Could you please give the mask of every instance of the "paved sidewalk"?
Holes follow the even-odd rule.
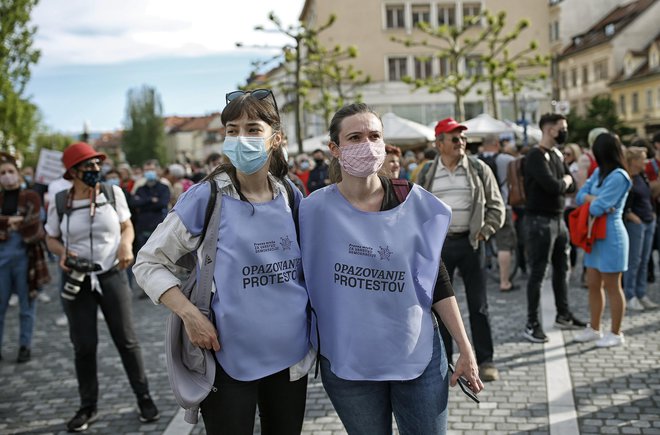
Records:
[[[553,340],[546,345],[528,343],[520,337],[525,321],[526,303],[523,278],[519,280],[522,290],[504,294],[499,292],[495,283],[489,283],[489,297],[495,345],[495,361],[500,370],[501,380],[487,385],[480,395],[482,402],[478,405],[470,401],[456,388],[450,392],[449,427],[451,434],[486,434],[507,433],[558,434],[583,433],[660,434],[660,310],[627,314],[623,324],[627,342],[623,348],[598,349],[592,344],[572,343],[572,332],[552,332]],[[7,311],[0,369],[0,434],[31,433],[65,433],[65,423],[75,412],[79,404],[73,364],[73,355],[67,327],[56,326],[54,321],[62,313],[58,299],[54,298],[53,302],[39,305],[31,362],[21,365],[16,364],[18,326],[18,310],[14,307]],[[169,388],[163,352],[165,308],[134,298],[134,315],[153,396],[161,411],[161,419],[153,424],[142,424],[137,420],[136,404],[116,350],[110,341],[105,324],[99,320],[99,355],[98,360],[100,391],[99,409],[100,419],[86,432],[93,434],[204,434],[203,425],[178,424],[178,409]],[[310,380],[304,434],[333,435],[345,432],[318,380]],[[586,289],[573,284],[569,298],[576,314],[588,319]],[[460,276],[456,283],[463,315],[468,319]],[[550,288],[544,288],[544,307],[554,312]],[[653,300],[660,301],[660,285],[652,284],[648,292]],[[48,292],[55,296],[55,285],[50,285]],[[549,393],[558,395],[549,401]],[[605,327],[610,318],[606,312]]]

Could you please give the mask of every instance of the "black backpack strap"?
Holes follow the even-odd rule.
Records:
[[[393,179],[391,180],[395,195],[399,201],[399,203],[403,203],[408,195],[410,191],[410,186],[408,181],[404,179]]]
[[[101,183],[100,185],[100,189],[101,191],[104,195],[106,199],[107,203],[109,203],[116,211],[116,200],[114,191],[113,186],[107,183]]]
[[[70,189],[66,189],[55,194],[55,205],[60,224],[62,221],[62,219],[66,212],[66,208],[67,196]]]
[[[217,186],[215,180],[209,180],[210,184],[210,197],[207,206],[205,216],[204,226],[200,235],[200,245],[202,250],[201,262],[199,266],[198,284],[193,289],[191,293],[190,299],[205,316],[209,317],[211,311],[210,307],[212,295],[212,286],[218,239],[219,235],[220,211],[221,202],[217,202]]]
[[[298,205],[295,200],[294,188],[297,189],[291,180],[287,176],[283,181],[284,186],[287,193],[288,200],[290,208],[291,208],[295,226],[298,242],[300,242],[299,228]]]

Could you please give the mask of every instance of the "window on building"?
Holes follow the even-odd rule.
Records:
[[[637,92],[634,92],[632,95],[632,113],[638,113],[639,111],[639,96]]]
[[[577,87],[577,81],[578,73],[577,68],[573,68],[571,71],[571,86],[573,87]]]
[[[420,22],[430,23],[430,7],[427,5],[412,5],[412,26],[417,26]]]
[[[659,54],[657,50],[652,50],[650,56],[649,65],[650,69],[655,69],[659,64]]]
[[[388,63],[389,81],[400,81],[404,77],[408,75],[407,70],[407,61],[406,57],[392,57],[388,59]]]
[[[660,108],[660,86],[657,90],[657,102],[656,107]]]
[[[476,56],[467,56],[465,60],[465,72],[467,77],[472,77],[476,75],[480,75],[483,74],[483,67],[482,60],[480,56]]]
[[[451,26],[456,26],[456,9],[454,5],[438,5],[438,25],[440,26],[444,25]]]
[[[589,75],[588,66],[586,65],[585,64],[582,68],[582,84],[585,85],[589,83]]]
[[[478,16],[481,12],[481,3],[463,3],[463,19],[465,23],[473,17]]]
[[[387,29],[405,28],[404,13],[405,10],[404,5],[388,5],[386,8]]]
[[[414,58],[415,78],[420,79],[430,78],[432,75],[432,60],[430,57],[426,58]]]
[[[567,72],[565,71],[561,71],[560,78],[560,87],[561,89],[565,89],[568,87],[567,76]]]
[[[619,98],[619,114],[621,115],[625,115],[626,113],[626,98],[624,94],[621,94]]]
[[[648,111],[652,111],[653,109],[653,92],[651,89],[647,89],[649,90],[646,90],[646,107]]]
[[[452,64],[450,59],[445,57],[443,58],[439,58],[439,74],[442,76],[447,76],[451,74],[452,74]]]
[[[594,64],[594,79],[595,81],[604,80],[608,79],[608,61],[606,60],[602,60],[597,62]]]
[[[550,40],[551,42],[559,40],[559,22],[557,21],[553,21],[553,22],[549,24],[549,32]]]

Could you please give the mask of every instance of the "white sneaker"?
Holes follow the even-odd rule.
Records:
[[[606,333],[601,339],[596,342],[596,347],[610,347],[623,345],[625,341],[623,333],[617,335],[611,332]]]
[[[602,339],[602,333],[593,329],[588,325],[584,330],[574,336],[574,341],[579,342],[586,342],[598,340]]]
[[[61,315],[60,317],[56,318],[55,323],[56,326],[67,326],[68,324],[68,320],[66,316],[67,315]]]
[[[43,303],[48,303],[51,301],[51,297],[47,294],[45,292],[41,291],[38,295],[38,300]]]
[[[18,305],[18,296],[15,294],[11,294],[10,298],[8,303],[10,307],[14,307]]]
[[[645,309],[650,309],[657,308],[659,305],[651,300],[650,299],[649,297],[645,295],[645,296],[638,300]]]
[[[631,310],[632,311],[643,311],[645,308],[641,302],[637,297],[632,297],[627,303],[626,305],[627,309]]]

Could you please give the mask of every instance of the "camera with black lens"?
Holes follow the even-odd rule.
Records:
[[[65,260],[65,264],[71,271],[67,274],[62,293],[62,297],[68,300],[74,300],[81,288],[87,274],[101,270],[101,266],[83,257],[79,257],[67,256]]]

